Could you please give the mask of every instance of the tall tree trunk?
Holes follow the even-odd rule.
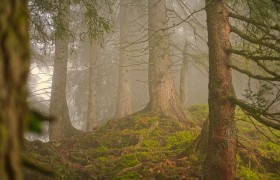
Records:
[[[121,0],[120,3],[120,45],[119,74],[118,89],[117,102],[115,116],[116,118],[120,118],[128,115],[132,113],[131,102],[131,72],[129,64],[129,55],[128,51],[129,37],[130,36],[129,29],[129,7],[128,9],[129,4],[129,0]]]
[[[149,18],[148,23],[149,45],[149,67],[148,72],[150,101],[147,107],[146,106],[147,110],[160,113],[172,115],[181,120],[186,120],[186,115],[184,111],[183,106],[176,91],[175,85],[173,77],[171,70],[171,64],[169,44],[169,37],[167,29],[167,21],[166,0],[148,0],[148,14]]]
[[[209,139],[204,172],[204,179],[227,180],[234,179],[236,170],[236,143],[237,145],[236,129],[234,119],[234,115],[235,105],[230,101],[230,97],[235,96],[232,84],[232,77],[231,70],[228,66],[231,62],[230,54],[225,49],[230,48],[230,26],[228,18],[228,14],[227,5],[225,0],[206,0],[207,25],[208,31],[209,61],[209,135]]]
[[[55,48],[55,54],[53,74],[52,82],[52,86],[50,106],[50,114],[57,119],[54,121],[49,123],[49,140],[60,140],[69,136],[73,133],[74,129],[72,125],[70,120],[69,113],[66,96],[67,67],[68,59],[68,33],[69,19],[68,21],[69,13],[69,5],[66,0],[64,0],[61,5],[60,14],[61,22],[63,27],[56,27],[58,28],[62,28],[64,29],[63,33],[61,29],[56,29]]]
[[[13,179],[19,180],[24,178],[23,177],[21,166],[22,165],[21,154],[21,148],[23,140],[23,132],[28,116],[28,106],[26,101],[27,93],[26,83],[30,60],[29,57],[28,16],[27,1],[25,0],[20,1],[16,0],[1,0],[0,3],[0,178],[4,180]]]
[[[180,73],[180,99],[183,105],[185,105],[186,101],[186,97],[185,96],[187,92],[187,86],[186,88],[187,83],[188,67],[189,62],[187,53],[188,49],[188,43],[186,39],[184,46],[183,53],[183,62]]]
[[[97,63],[100,51],[100,47],[95,43],[94,42],[91,44],[89,44],[90,49],[89,50],[90,53],[89,58],[89,92],[88,111],[87,122],[86,131],[91,131],[96,127],[97,119],[97,94],[98,78],[98,74]]]

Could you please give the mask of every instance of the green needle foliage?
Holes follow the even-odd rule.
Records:
[[[39,112],[40,111],[35,110],[31,110],[30,116],[28,122],[28,131],[30,132],[37,133],[39,134],[43,132],[43,122],[49,121],[47,122],[53,121],[55,120],[51,117],[48,117]]]
[[[78,36],[83,39],[87,38],[92,40],[101,39],[103,35],[111,30],[111,20],[112,6],[113,4],[111,0],[100,1],[94,0],[72,0],[66,1],[69,5],[70,10],[69,17],[61,16],[61,12],[64,11],[62,4],[62,1],[54,0],[47,1],[35,0],[29,0],[30,19],[30,34],[32,41],[47,44],[52,44],[55,37],[60,37],[67,33],[70,37],[74,37]],[[68,18],[68,19],[72,24],[76,24],[75,28],[67,27],[62,23],[64,18]],[[77,28],[83,31],[76,35]]]

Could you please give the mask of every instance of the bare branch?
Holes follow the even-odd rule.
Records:
[[[270,119],[267,117],[262,115],[262,110],[255,107],[254,106],[247,103],[241,100],[235,98],[231,98],[232,102],[239,106],[242,109],[256,120],[262,124],[263,124],[274,129],[280,130],[280,120],[276,119]]]
[[[239,15],[232,12],[229,12],[229,17],[241,20],[254,25],[256,26],[260,26],[268,28],[275,30],[280,31],[280,26],[277,24],[276,24],[273,26],[267,25],[253,19],[245,17],[246,16]]]
[[[241,73],[245,74],[250,77],[255,79],[269,81],[280,81],[280,77],[268,77],[254,74],[251,72],[247,70],[242,69],[234,65],[230,64],[229,67]]]
[[[280,60],[280,57],[274,56],[258,56],[252,55],[252,54],[247,52],[244,50],[238,50],[230,48],[231,49],[227,49],[228,52],[242,56],[255,61],[262,60],[266,60],[271,61]]]

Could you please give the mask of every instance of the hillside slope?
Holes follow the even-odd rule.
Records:
[[[33,170],[26,169],[26,179],[90,179],[95,179],[102,180],[107,179],[124,180],[157,179],[162,180],[191,179],[200,179],[202,174],[201,169],[203,163],[204,155],[199,154],[194,152],[195,139],[200,132],[200,128],[187,128],[185,124],[175,119],[168,117],[158,117],[156,114],[144,114],[136,115],[122,119],[112,120],[103,127],[98,129],[91,133],[87,133],[75,136],[65,141],[43,143],[39,141],[26,142],[25,156],[37,164],[55,172],[56,178],[52,176],[44,175]],[[237,157],[238,161],[237,174],[240,179],[280,179],[280,149],[278,145],[272,145],[268,142],[263,140],[261,141],[251,139],[250,143],[257,145],[249,148],[240,146]],[[205,108],[197,107],[190,109],[192,113],[200,121],[205,118]],[[256,132],[252,127],[242,126],[246,138],[251,134]]]
[[[192,130],[187,130],[185,124],[168,117],[158,117],[152,114],[143,114],[111,121],[103,127],[91,133],[73,137],[65,141],[44,143],[37,141],[31,142],[27,142],[26,156],[39,164],[44,166],[54,171],[59,179],[154,179],[198,179],[200,172],[200,163],[197,157],[192,157],[187,153],[191,148],[196,136],[199,131]],[[32,171],[27,171],[26,179],[52,179],[52,177],[41,175]]]

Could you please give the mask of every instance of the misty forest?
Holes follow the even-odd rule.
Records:
[[[0,176],[0,180],[42,180],[46,179],[87,180],[200,180],[280,180],[280,0],[68,0],[0,0]]]

